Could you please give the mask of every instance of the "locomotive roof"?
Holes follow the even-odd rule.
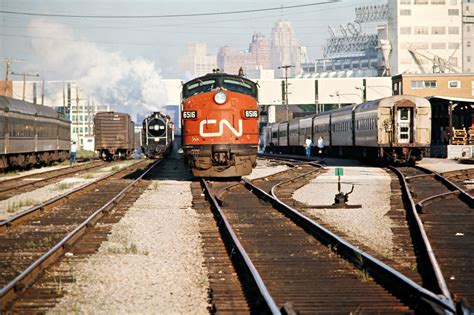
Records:
[[[8,109],[9,111],[31,115],[36,115],[45,117],[58,118],[60,117],[60,114],[50,107],[31,103],[11,98],[10,97],[0,96],[0,108],[4,110]]]
[[[243,80],[248,82],[252,84],[256,84],[251,80],[242,76],[235,75],[231,74],[218,72],[219,73],[209,73],[203,76],[195,78],[185,83],[186,84],[196,81],[202,80],[205,79],[210,79],[210,78],[214,79],[218,79],[226,77],[229,78],[229,77],[233,78],[237,80]]]

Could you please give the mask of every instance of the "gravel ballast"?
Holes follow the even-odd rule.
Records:
[[[391,220],[387,214],[390,210],[390,176],[383,170],[379,168],[353,166],[344,168],[344,174],[341,178],[341,191],[345,193],[349,192],[353,183],[355,189],[349,196],[349,205],[361,204],[361,209],[307,209],[308,212],[318,218],[327,225],[335,227],[349,235],[353,235],[373,250],[385,256],[391,256],[393,245],[391,228],[392,224]],[[328,167],[329,171],[321,174],[309,183],[294,192],[293,199],[306,204],[315,206],[332,205],[334,201],[334,197],[337,192],[337,178],[334,167]]]
[[[108,241],[102,244],[98,252],[74,266],[74,276],[77,281],[65,290],[69,292],[50,313],[60,314],[74,310],[88,314],[208,314],[206,301],[207,273],[203,266],[203,260],[197,213],[191,208],[191,194],[189,181],[162,180],[164,181],[153,181],[119,223],[114,226]]]

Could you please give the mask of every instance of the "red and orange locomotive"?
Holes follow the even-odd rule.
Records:
[[[217,72],[208,74],[185,83],[182,90],[182,147],[186,158],[195,176],[204,177],[237,177],[250,174],[255,165],[259,139],[258,124],[259,112],[257,106],[258,91],[256,83],[244,77]]]

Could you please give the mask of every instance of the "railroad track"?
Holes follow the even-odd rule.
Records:
[[[206,192],[223,239],[233,265],[238,271],[237,276],[232,277],[233,273],[225,257],[221,257],[222,249],[210,251],[216,256],[210,262],[217,260],[220,271],[210,276],[210,298],[213,305],[212,311],[257,312],[271,312],[278,315],[284,307],[286,311],[296,310],[302,313],[335,312],[407,312],[425,310],[431,310],[432,305],[452,311],[452,306],[408,278],[330,232],[279,200],[274,193],[276,186],[268,180],[262,180],[258,186],[249,181],[242,183],[234,183],[202,181],[202,185]],[[283,172],[279,181],[287,182],[313,176],[315,172],[314,167],[301,165],[291,170]],[[216,229],[207,238],[214,236],[212,243],[216,248]],[[241,288],[232,287],[240,279]],[[204,208],[202,197],[198,202]],[[268,194],[271,185],[272,195]],[[230,285],[223,285],[228,280]]]
[[[150,161],[141,161],[88,185],[84,185],[80,191],[76,191],[71,195],[63,195],[61,200],[56,200],[53,206],[33,217],[12,223],[5,227],[0,234],[0,284],[1,312],[11,310],[12,304],[20,296],[31,286],[46,268],[72,249],[72,247],[87,231],[92,230],[95,224],[99,219],[117,206],[122,200],[126,200],[126,196],[154,166],[149,167]]]
[[[417,223],[416,235],[425,259],[430,261],[432,266],[431,272],[437,280],[430,284],[431,290],[444,296],[446,300],[453,300],[461,308],[467,303],[473,303],[474,299],[474,233],[474,224],[473,199],[466,188],[458,184],[467,180],[472,180],[472,171],[463,171],[447,172],[453,181],[439,174],[420,167],[398,167],[393,169],[398,173],[404,184],[406,194],[410,204],[411,215]]]
[[[17,194],[45,186],[60,179],[65,178],[79,172],[82,172],[101,167],[105,164],[102,160],[93,162],[64,168],[56,169],[34,174],[26,175],[0,181],[0,201],[7,199]]]

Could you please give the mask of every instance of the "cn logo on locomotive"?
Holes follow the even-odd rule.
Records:
[[[219,131],[217,132],[205,132],[204,130],[204,126],[208,124],[217,124],[217,120],[213,119],[208,119],[210,120],[202,120],[200,123],[199,132],[202,137],[218,137],[223,135],[224,131],[224,125],[226,125],[229,130],[236,136],[238,137],[242,136],[243,132],[243,129],[242,120],[240,119],[239,118],[238,125],[239,123],[238,130],[235,129],[230,122],[224,119],[220,120],[219,125]]]

